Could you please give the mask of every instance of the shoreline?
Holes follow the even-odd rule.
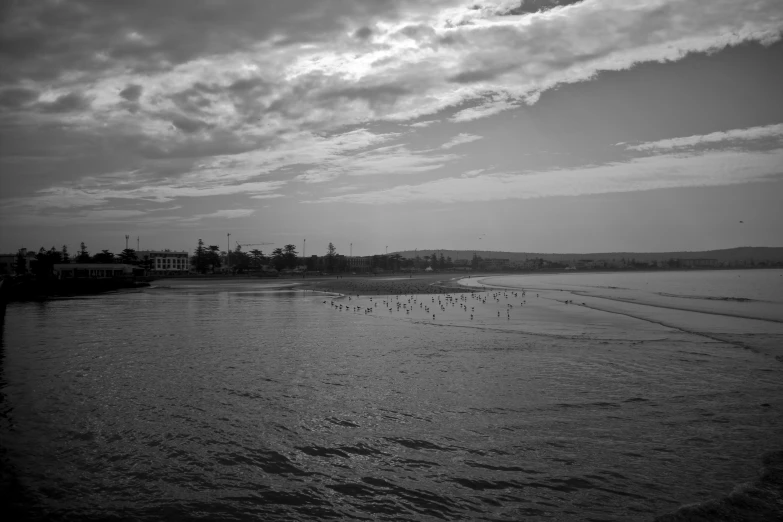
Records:
[[[457,282],[466,276],[447,277],[443,274],[427,274],[410,277],[404,275],[372,276],[362,276],[354,275],[342,277],[333,276],[329,278],[322,277],[301,279],[295,288],[302,290],[309,290],[355,296],[400,295],[425,294],[472,293],[479,290],[461,285]],[[477,274],[476,277],[484,277],[486,274]]]

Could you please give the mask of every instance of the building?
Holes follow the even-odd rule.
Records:
[[[0,275],[12,275],[16,274],[16,269],[17,253],[8,253],[6,254],[0,254]],[[25,262],[25,272],[30,272],[32,268],[33,264],[36,260],[34,251],[28,251],[26,248],[20,249]]]
[[[349,270],[353,272],[366,272],[370,270],[372,263],[372,258],[367,256],[347,256],[347,261]]]
[[[60,279],[101,278],[108,278],[129,277],[134,274],[134,265],[107,263],[59,263],[52,266],[56,277]]]
[[[172,251],[167,249],[165,250],[141,250],[136,252],[137,261],[147,262],[146,266],[150,274],[155,275],[174,275],[187,273],[191,271],[190,261],[190,257],[187,251]]]
[[[307,270],[312,271],[331,272],[368,272],[372,270],[374,266],[378,264],[376,259],[375,264],[372,256],[347,256],[340,254],[336,254],[330,260],[329,256],[323,256],[313,255],[306,259],[307,266]]]
[[[0,254],[0,274],[15,274],[16,261],[17,255],[15,254]]]

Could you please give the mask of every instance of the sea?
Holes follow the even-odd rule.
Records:
[[[474,277],[466,281],[477,294],[445,301],[438,320],[418,313],[439,297],[379,296],[372,302],[319,293],[268,280],[157,280],[148,288],[85,297],[8,303],[0,333],[0,457],[5,504],[18,518],[36,520],[651,520],[678,507],[721,497],[757,476],[762,454],[783,447],[783,358],[775,350],[783,344],[783,270],[756,270],[553,274]],[[509,310],[500,322],[494,308],[480,317],[486,299]],[[403,312],[390,301],[412,303]]]

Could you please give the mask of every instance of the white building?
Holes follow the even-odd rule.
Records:
[[[349,268],[353,271],[367,271],[371,268],[372,262],[372,258],[369,256],[346,256],[348,263]]]
[[[142,250],[136,252],[137,259],[140,261],[150,260],[149,269],[151,274],[156,275],[172,275],[188,273],[191,269],[188,251],[172,251],[167,249],[158,251],[150,250]]]

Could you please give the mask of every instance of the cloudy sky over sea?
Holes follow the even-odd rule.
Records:
[[[366,254],[414,248],[457,248],[556,252],[694,250],[743,246],[780,246],[783,204],[783,3],[779,0],[306,0],[172,0],[162,1],[2,1],[0,40],[0,241],[1,251],[87,243],[91,251],[124,249],[126,233],[146,248],[193,249],[198,238],[225,247],[228,232],[232,242],[307,243],[308,254],[322,252],[331,240],[342,253]]]

